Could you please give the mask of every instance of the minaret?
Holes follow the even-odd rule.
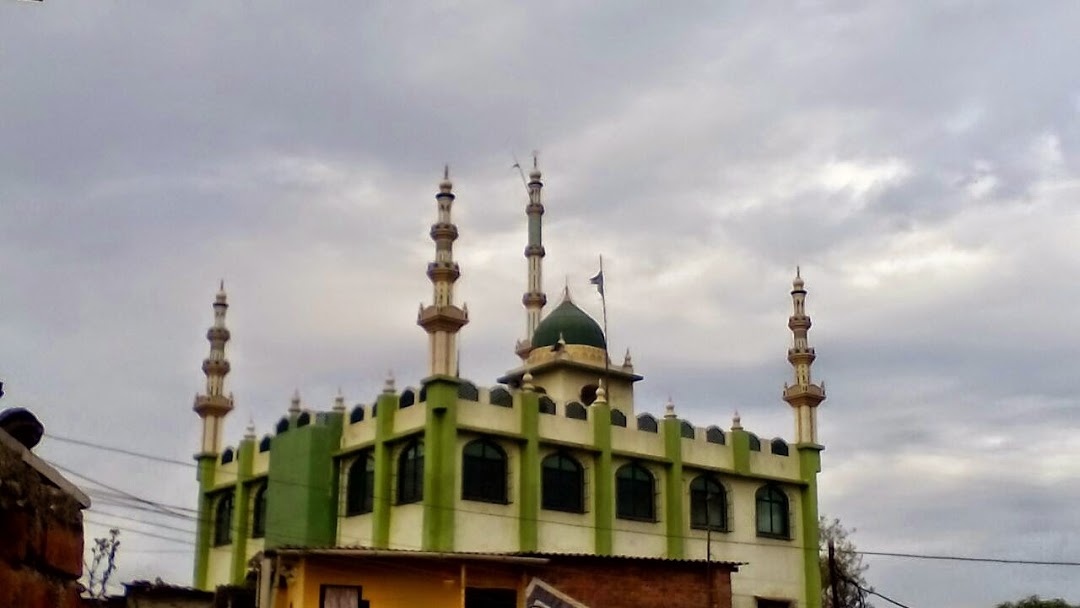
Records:
[[[796,424],[795,443],[804,443],[817,444],[816,407],[826,398],[824,385],[813,384],[811,376],[811,366],[816,357],[814,348],[809,346],[807,337],[811,324],[811,319],[805,312],[805,298],[807,293],[798,268],[791,293],[793,304],[793,314],[789,318],[788,325],[793,334],[793,346],[788,351],[788,359],[794,368],[795,384],[785,385],[783,397],[794,409]]]
[[[467,308],[460,308],[454,304],[453,287],[460,274],[458,264],[453,261],[453,242],[458,238],[458,230],[451,220],[451,207],[455,198],[447,167],[436,198],[438,211],[437,220],[431,227],[430,235],[435,244],[435,260],[428,264],[427,274],[433,285],[433,304],[426,307],[421,305],[417,322],[429,335],[429,352],[430,374],[451,376],[457,373],[457,352],[456,337],[459,330],[468,323]]]
[[[230,339],[230,333],[225,324],[225,317],[228,306],[223,280],[213,305],[214,315],[214,323],[207,333],[207,338],[210,343],[209,356],[203,361],[202,369],[206,377],[206,393],[196,396],[193,408],[202,420],[203,426],[200,454],[219,454],[221,446],[221,435],[224,418],[233,408],[233,397],[224,395],[224,380],[230,369],[230,364],[225,355],[226,344]]]
[[[516,352],[523,359],[527,357],[531,347],[531,339],[540,321],[542,310],[548,300],[542,286],[542,262],[545,252],[542,242],[542,217],[545,211],[541,197],[541,191],[543,186],[536,156],[534,154],[534,165],[527,184],[529,199],[526,209],[528,221],[528,239],[524,254],[527,260],[527,289],[523,296],[522,301],[527,313],[526,335],[524,340],[518,342]]]

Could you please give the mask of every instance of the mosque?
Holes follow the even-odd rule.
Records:
[[[355,606],[589,606],[550,583],[569,572],[587,573],[597,582],[621,575],[626,593],[637,593],[627,572],[641,572],[640,597],[678,581],[707,590],[708,602],[679,604],[672,589],[664,605],[818,608],[821,603],[818,546],[817,476],[821,466],[815,414],[826,392],[810,378],[815,351],[809,346],[804,281],[796,272],[788,325],[794,337],[786,355],[795,372],[781,394],[795,420],[793,437],[764,439],[743,428],[737,415],[729,428],[696,426],[678,417],[670,401],[660,415],[639,411],[634,402],[634,384],[641,380],[628,353],[621,363],[610,360],[604,329],[565,293],[549,313],[542,281],[542,181],[535,165],[528,180],[525,310],[528,334],[514,345],[520,361],[492,385],[479,385],[458,375],[458,333],[470,322],[467,308],[456,304],[454,286],[461,273],[452,251],[459,232],[450,215],[455,197],[448,173],[437,187],[437,217],[429,232],[436,248],[426,273],[433,286],[432,302],[419,309],[417,323],[428,335],[429,374],[415,386],[398,386],[391,376],[375,402],[348,407],[340,395],[328,412],[304,409],[297,395],[273,432],[258,438],[252,426],[235,446],[223,447],[221,433],[234,401],[226,389],[227,299],[223,286],[213,303],[214,321],[207,334],[211,351],[202,366],[207,386],[193,404],[203,426],[198,461],[199,519],[194,565],[194,586],[204,589],[241,582],[257,571],[260,605],[284,608]],[[532,599],[541,587],[563,600]],[[696,572],[710,573],[699,583],[685,583]]]

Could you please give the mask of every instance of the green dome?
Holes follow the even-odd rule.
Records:
[[[606,342],[604,334],[598,323],[569,299],[565,300],[543,319],[537,327],[532,337],[532,344],[533,348],[555,346],[561,335],[566,344],[593,346],[597,348],[606,349]]]

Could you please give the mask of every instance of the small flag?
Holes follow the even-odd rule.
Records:
[[[596,275],[589,280],[590,284],[596,285],[599,293],[603,298],[605,294],[604,289],[604,279],[603,272],[601,269]]]

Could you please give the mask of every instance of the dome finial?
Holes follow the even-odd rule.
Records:
[[[526,372],[522,378],[522,389],[526,391],[533,391],[535,387],[534,388],[533,381],[534,379],[532,373]]]
[[[665,418],[673,419],[676,418],[675,405],[670,395],[665,405]]]
[[[741,418],[738,411],[736,410],[733,417],[732,426],[732,430],[742,430],[743,428],[741,424]]]
[[[290,406],[288,410],[291,413],[299,413],[301,410],[301,399],[300,394],[298,389],[294,389],[293,395],[291,399]]]
[[[334,402],[333,411],[338,412],[344,412],[346,409],[344,396],[341,387],[339,386]]]
[[[253,440],[256,438],[255,431],[255,425],[253,417],[249,416],[249,420],[248,424],[246,428],[244,439],[247,440]]]
[[[392,370],[388,370],[387,378],[385,380],[383,392],[386,394],[392,394],[396,392],[395,381],[394,374]]]
[[[596,398],[594,403],[599,404],[601,403],[606,404],[607,402],[607,393],[605,387],[605,383],[603,379],[598,380],[598,386],[596,390]]]

